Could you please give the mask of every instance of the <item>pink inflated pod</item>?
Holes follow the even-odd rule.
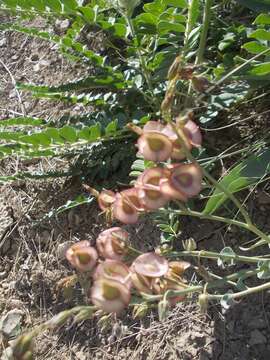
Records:
[[[126,224],[133,224],[137,222],[139,217],[139,211],[143,211],[144,209],[139,199],[138,192],[138,188],[131,188],[116,194],[116,199],[113,205],[113,214],[114,218]]]
[[[165,178],[169,175],[169,171],[166,169],[157,167],[145,170],[139,177],[136,182],[134,186],[138,188],[138,194],[140,201],[146,209],[153,210],[158,209],[163,206],[169,201],[169,197],[162,193],[160,189],[160,183],[161,179]]]
[[[127,252],[127,248],[129,236],[128,232],[123,229],[119,227],[112,227],[112,228],[102,231],[99,235],[96,241],[96,244],[99,255],[105,258],[116,260],[121,260],[126,253]]]
[[[91,299],[92,303],[102,310],[107,313],[111,313],[118,314],[122,312],[128,305],[131,298],[131,294],[129,289],[124,284],[117,280],[104,277],[102,277],[97,280],[94,283],[91,290]]]
[[[176,199],[184,202],[188,200],[188,198],[192,197],[196,195],[201,191],[202,185],[202,172],[199,166],[192,164],[179,164],[179,165],[172,167],[170,176],[166,179],[162,180],[160,185],[161,187],[161,191],[172,199]]]
[[[192,146],[196,147],[200,147],[202,143],[202,135],[199,127],[194,121],[190,120],[188,120],[184,127],[184,131]]]
[[[152,278],[145,276],[141,275],[133,271],[131,266],[131,275],[132,283],[134,287],[140,293],[152,294],[153,293],[152,289],[153,287],[153,283],[155,279],[156,278]]]
[[[156,131],[148,131],[143,133],[139,138],[137,142],[139,153],[143,156],[145,160],[156,162],[162,162],[167,160],[170,158],[172,151],[172,144],[170,140],[167,136],[160,132]]]
[[[94,280],[97,280],[103,277],[116,280],[120,282],[126,286],[130,289],[132,287],[131,272],[130,272],[128,267],[122,262],[115,260],[106,259],[106,260],[98,265],[93,276]]]
[[[116,194],[112,191],[111,190],[107,190],[105,189],[100,192],[98,196],[98,203],[101,210],[105,211],[111,208],[112,204],[114,203]]]
[[[79,271],[84,272],[91,271],[96,265],[98,259],[98,255],[96,249],[90,246],[90,243],[87,241],[81,241],[71,246],[66,252],[66,257],[70,264]]]
[[[151,131],[158,132],[163,132],[163,131],[165,127],[161,122],[157,121],[149,121],[144,125],[143,130],[143,132],[153,132]]]
[[[158,278],[164,275],[168,272],[169,268],[169,265],[167,260],[163,257],[153,252],[149,252],[138,256],[133,262],[132,265],[132,271],[140,275],[145,276],[151,278]]]
[[[182,160],[186,158],[185,152],[182,147],[179,140],[178,135],[175,130],[172,126],[171,124],[167,124],[163,131],[164,134],[168,136],[172,143],[173,148],[172,151],[171,158],[175,160]],[[188,136],[184,130],[184,128],[182,134],[182,139],[184,142],[186,147],[190,150],[191,150],[192,146]]]

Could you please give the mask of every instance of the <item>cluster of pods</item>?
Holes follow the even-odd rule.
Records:
[[[92,303],[105,312],[119,314],[130,302],[132,292],[163,295],[167,290],[183,290],[186,285],[182,277],[185,270],[189,267],[189,263],[181,261],[175,261],[169,262],[163,257],[153,252],[145,253],[137,257],[131,262],[128,258],[128,243],[129,235],[127,231],[119,227],[113,227],[100,233],[96,241],[96,248],[91,246],[88,241],[80,241],[69,248],[66,253],[66,257],[72,266],[76,268],[79,272],[89,274],[92,279],[92,285],[90,297]],[[174,305],[177,302],[183,300],[183,296],[175,296],[169,300],[170,305]]]
[[[117,193],[109,190],[103,190],[98,197],[99,206],[104,211],[112,212],[112,217],[126,224],[133,224],[137,222],[140,213],[150,211],[156,210],[164,206],[169,200],[178,200],[185,202],[191,197],[195,196],[201,191],[202,175],[200,167],[192,163],[163,163],[169,160],[176,160],[180,161],[185,159],[185,154],[175,130],[177,129],[181,130],[181,137],[189,151],[193,147],[200,147],[202,140],[200,129],[192,120],[187,120],[184,124],[180,121],[175,123],[175,129],[169,123],[165,125],[157,121],[149,121],[142,129],[133,125],[132,129],[139,134],[137,145],[140,154],[146,160],[152,161],[159,164],[144,171],[135,182],[134,187]]]
[[[113,218],[127,224],[135,224],[138,220],[140,213],[156,210],[164,206],[168,201],[175,200],[185,201],[201,192],[202,174],[200,167],[192,163],[179,162],[185,159],[185,152],[182,146],[184,141],[185,148],[190,150],[201,145],[202,137],[198,127],[191,119],[185,121],[177,121],[172,125],[165,125],[158,121],[149,121],[142,129],[136,126],[131,127],[139,136],[137,143],[139,153],[144,159],[154,162],[153,167],[145,170],[137,179],[132,188],[116,193],[109,190],[104,190],[98,194],[98,203],[102,210],[111,214]],[[134,290],[140,293],[163,295],[167,290],[183,290],[186,285],[181,276],[190,264],[182,261],[169,262],[163,257],[154,252],[142,254],[129,262],[127,257],[129,250],[128,242],[129,234],[123,229],[119,227],[114,227],[101,232],[96,241],[96,248],[92,247],[88,241],[82,241],[69,248],[66,254],[67,260],[80,272],[90,273],[93,282],[90,295],[92,303],[105,312],[118,314],[130,303],[131,295]],[[173,305],[177,302],[183,300],[183,296],[176,296],[169,299],[169,304]]]

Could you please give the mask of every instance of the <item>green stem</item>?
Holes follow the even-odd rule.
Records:
[[[186,25],[185,37],[184,42],[185,48],[187,45],[188,39],[191,32],[193,28],[194,24],[194,16],[193,16],[198,0],[190,0],[188,10],[188,17]]]
[[[142,72],[144,76],[149,89],[151,92],[155,103],[158,108],[159,108],[160,105],[159,105],[157,100],[154,94],[154,89],[151,81],[151,77],[147,68],[147,66],[144,58],[141,52],[140,47],[139,41],[134,27],[133,22],[129,15],[125,15],[125,18],[130,29],[132,37],[133,37],[136,43],[136,50],[140,63]]]
[[[244,271],[242,270],[238,272],[224,277],[220,280],[216,280],[212,282],[207,284],[207,289],[212,289],[222,287],[227,283],[230,281],[237,280],[240,278],[244,279],[252,276],[258,273],[259,269],[254,269],[256,270],[250,270]],[[201,292],[205,289],[205,285],[198,285],[196,286],[192,286],[188,288],[181,290],[169,290],[167,294],[168,297],[180,296],[190,294],[190,293]],[[150,295],[144,294],[145,299],[150,302],[154,301],[158,301],[162,299],[164,295]]]
[[[212,0],[206,0],[205,3],[204,14],[203,19],[202,30],[201,34],[199,47],[197,53],[197,55],[195,63],[196,65],[202,63],[205,50],[206,46],[207,38],[208,31],[210,23],[211,13]]]
[[[231,299],[238,299],[245,296],[266,290],[270,288],[270,282],[257,286],[253,287],[243,291],[235,293],[229,295]],[[224,295],[207,295],[207,298],[210,300],[218,300],[222,299]]]
[[[260,230],[254,225],[252,224],[248,224],[240,221],[219,216],[210,214],[205,214],[187,209],[179,210],[172,210],[160,209],[160,212],[167,212],[182,216],[190,216],[197,217],[201,219],[211,220],[225,223],[229,225],[234,225],[242,228],[252,232],[259,237],[265,241],[265,243],[270,243],[270,239],[268,235],[264,233]]]
[[[169,254],[168,253],[168,257],[175,257],[188,256],[202,258],[215,259],[219,259],[219,258],[223,259],[234,260],[241,262],[250,263],[258,263],[258,261],[269,261],[270,259],[270,258],[253,257],[243,256],[235,254],[222,254],[210,251],[200,250],[202,251],[189,251],[173,252]]]

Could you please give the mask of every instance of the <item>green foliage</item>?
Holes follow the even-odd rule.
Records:
[[[266,176],[270,171],[270,149],[265,149],[258,153],[250,156],[245,160],[241,162],[230,170],[228,174],[227,174],[221,179],[220,184],[232,193],[240,191],[248,187],[253,184],[255,184]],[[213,193],[207,202],[204,210],[204,214],[212,214],[219,209],[222,204],[228,199],[227,195],[223,193],[220,189],[215,189]]]

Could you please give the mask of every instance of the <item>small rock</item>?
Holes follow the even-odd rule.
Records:
[[[250,340],[249,342],[250,346],[258,345],[261,344],[265,344],[267,341],[266,337],[258,330],[256,329],[252,331],[250,335]]]
[[[19,335],[21,331],[21,322],[24,315],[23,311],[22,311],[18,309],[14,309],[14,310],[9,311],[6,315],[1,318],[0,325],[0,330],[6,338],[10,339]]]
[[[56,29],[61,32],[66,31],[70,24],[70,21],[67,19],[62,21],[60,20],[56,20],[55,25]]]
[[[4,38],[0,40],[0,47],[2,47],[6,45],[7,44],[7,40],[8,39]]]
[[[41,64],[37,63],[33,66],[33,71],[35,72],[39,72],[40,70],[40,65]]]

